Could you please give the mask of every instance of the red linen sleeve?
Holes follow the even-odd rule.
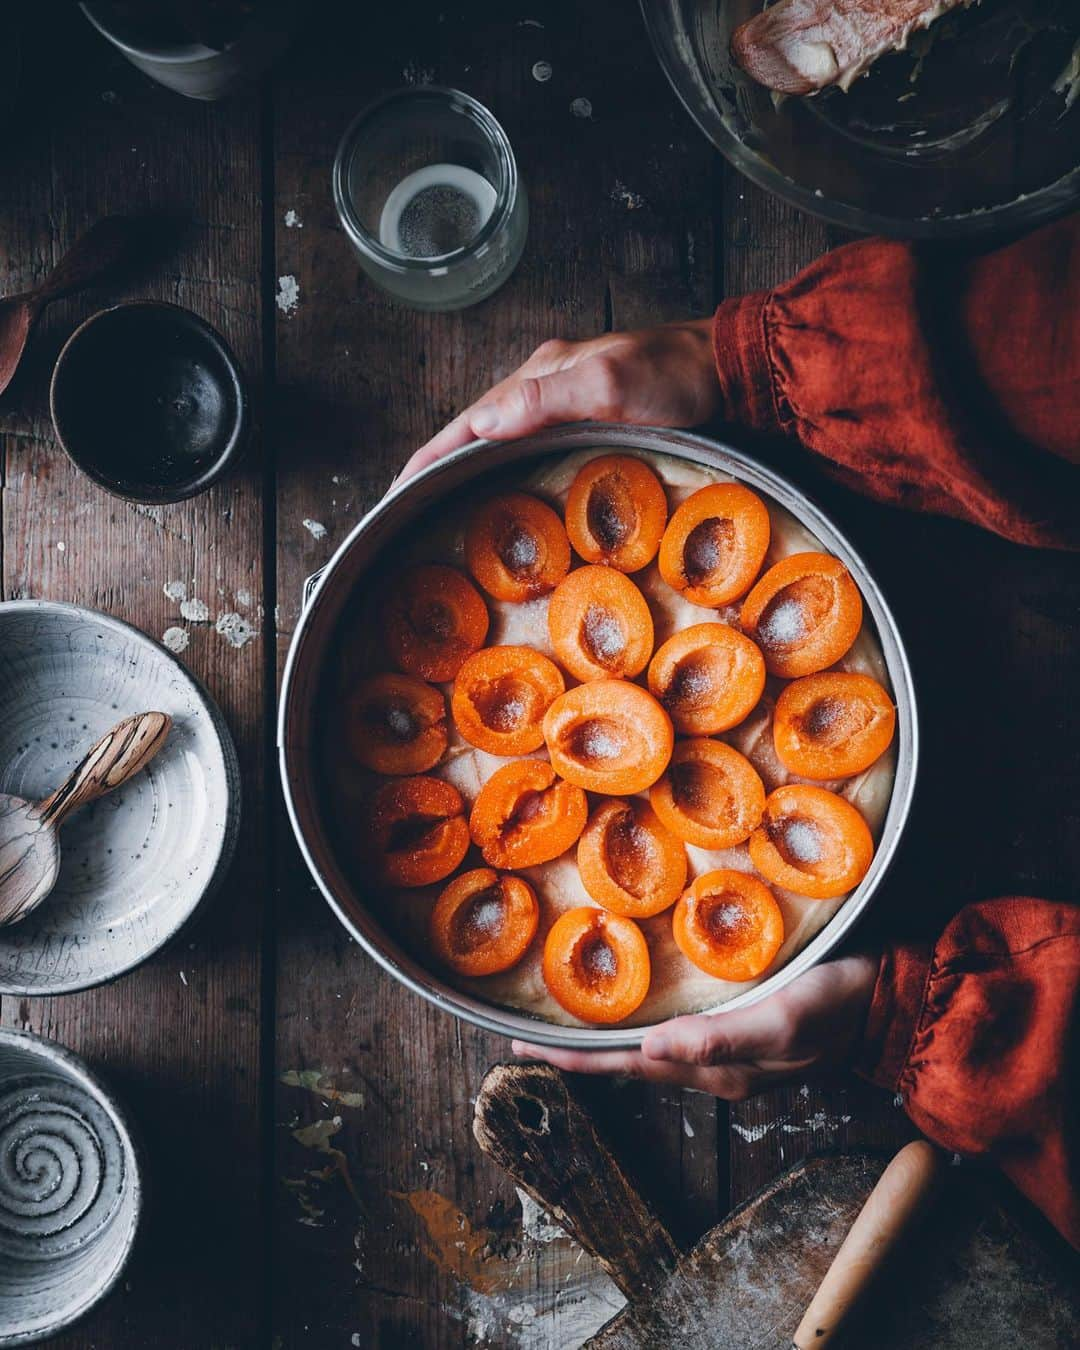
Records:
[[[972,257],[950,249],[868,239],[836,249],[781,286],[722,303],[714,316],[714,348],[726,419],[766,433],[791,435],[828,462],[835,477],[881,501],[966,519],[1023,544],[1080,550],[1080,251],[1080,216],[1076,214],[997,251]]]
[[[1080,908],[1020,896],[968,905],[950,924],[933,949],[902,945],[887,950],[882,957],[858,1068],[865,1077],[901,1095],[908,1115],[929,1138],[956,1153],[990,1157],[1075,1246],[1080,1247]]]

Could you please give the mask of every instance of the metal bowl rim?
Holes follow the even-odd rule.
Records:
[[[838,550],[855,575],[884,645],[893,644],[897,669],[889,671],[898,705],[900,734],[897,767],[882,833],[869,876],[824,927],[773,976],[721,1005],[701,1011],[716,1014],[751,1005],[784,987],[830,953],[860,918],[891,867],[909,816],[917,777],[919,750],[918,716],[910,664],[896,621],[868,567],[848,540],[811,498],[781,475],[736,448],[703,435],[676,429],[609,423],[576,423],[508,442],[472,441],[391,488],[355,525],[320,572],[297,623],[286,658],[278,707],[277,743],[282,789],[289,821],[308,870],[342,926],[386,972],[433,1005],[487,1031],[538,1044],[583,1050],[631,1049],[639,1047],[648,1026],[601,1028],[551,1023],[474,998],[443,983],[404,952],[386,950],[398,945],[383,932],[378,941],[364,932],[335,893],[303,831],[294,790],[289,741],[289,719],[294,681],[303,658],[305,640],[321,598],[328,593],[338,569],[358,539],[380,518],[414,490],[484,452],[492,468],[532,457],[566,455],[577,449],[611,446],[659,453],[729,473],[762,490],[790,512],[832,551]],[[646,444],[650,437],[662,440],[663,446]]]

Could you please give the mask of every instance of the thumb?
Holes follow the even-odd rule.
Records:
[[[665,1060],[700,1066],[714,1066],[776,1057],[782,1050],[786,1032],[786,1020],[780,1010],[770,1006],[770,999],[749,1008],[718,1014],[681,1017],[649,1030],[643,1039],[642,1051],[646,1059]]]
[[[524,376],[486,399],[464,415],[473,433],[480,438],[507,439],[528,435],[551,425],[612,415],[607,387],[601,389],[586,367],[578,366],[536,376]]]

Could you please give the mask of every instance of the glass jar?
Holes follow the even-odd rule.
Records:
[[[349,126],[338,149],[333,170],[334,199],[341,222],[357,250],[363,270],[380,288],[414,309],[436,311],[460,310],[488,297],[509,278],[522,254],[528,229],[528,208],[512,149],[502,128],[488,110],[468,95],[452,89],[430,85],[400,89],[369,106]]]

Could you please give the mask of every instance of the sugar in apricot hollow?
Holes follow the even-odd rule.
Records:
[[[556,588],[549,601],[548,626],[552,646],[559,661],[579,680],[632,677],[644,669],[652,654],[654,635],[652,616],[643,594],[630,578],[610,567],[587,565],[572,571]]]
[[[535,936],[539,919],[539,906],[533,889],[523,879],[488,868],[478,868],[457,876],[441,893],[433,909],[430,920],[431,943],[436,955],[443,964],[463,976],[480,977],[508,970],[521,959]]]
[[[648,668],[649,689],[670,714],[676,730],[685,734],[706,735],[731,729],[744,720],[757,705],[765,686],[766,670],[762,654],[754,642],[728,625],[717,623],[694,624],[676,633],[657,650]]]
[[[629,455],[600,456],[588,462],[577,474],[569,490],[565,515],[567,532],[574,549],[587,562],[607,565],[625,573],[638,572],[656,556],[667,521],[667,497],[659,477],[644,461]]]
[[[764,785],[756,770],[744,756],[726,743],[709,738],[693,738],[677,742],[666,772],[650,790],[650,802],[659,819],[677,837],[698,847],[715,850],[733,847],[745,841],[760,824],[766,800]]]
[[[777,701],[773,718],[773,741],[779,759],[789,771],[806,778],[826,780],[855,776],[870,767],[887,749],[895,733],[896,714],[892,699],[878,682],[865,674],[829,671],[795,680],[784,688]]]
[[[462,861],[469,846],[469,830],[460,793],[449,783],[429,775],[388,780],[375,794],[366,823],[366,851],[372,858],[384,883],[408,888],[428,885],[447,878]]]
[[[570,545],[563,522],[552,508],[538,498],[519,492],[509,492],[488,500],[475,511],[469,523],[465,538],[465,555],[469,571],[481,587],[495,599],[520,603],[550,592],[566,574],[570,565]]]
[[[858,635],[862,621],[862,597],[847,568],[838,558],[824,553],[808,552],[786,556],[768,570],[750,592],[743,604],[740,617],[742,628],[762,649],[768,673],[786,678],[796,678],[822,671],[845,655]]]
[[[669,907],[681,894],[687,874],[687,860],[684,845],[663,824],[647,802],[639,798],[629,799],[605,799],[593,810],[577,846],[577,862],[581,880],[591,898],[611,912],[634,918],[650,917]]]
[[[565,690],[565,681],[557,666],[541,653],[525,646],[495,646],[482,649],[466,659],[456,677],[451,700],[453,719],[460,734],[471,744],[494,755],[507,756],[526,754],[543,745],[543,716],[554,699]]]
[[[670,716],[649,692],[624,680],[598,680],[575,687],[555,700],[544,717],[544,734],[553,767],[565,780],[589,791],[618,795],[634,794],[650,786],[662,774],[670,759],[675,738]]]
[[[767,507],[755,493],[738,483],[721,483],[704,486],[680,504],[669,521],[660,546],[657,565],[665,582],[694,604],[716,607],[739,599],[750,589],[762,566],[770,541],[771,527]]]
[[[768,882],[808,898],[829,899],[845,895],[860,883],[868,871],[874,852],[873,840],[864,818],[846,799],[815,785],[789,784],[775,790],[767,797],[761,824],[749,839],[749,853],[754,866]]]
[[[479,593],[469,580],[455,568],[439,564],[424,564],[408,568],[391,581],[382,608],[383,637],[391,658],[404,672],[437,682],[452,680],[467,657],[483,645],[489,626],[487,607]]]
[[[558,778],[551,764],[541,760],[525,759],[502,766],[485,782],[473,805],[468,824],[472,839],[491,866],[512,869],[534,866],[557,858],[576,842],[586,824],[588,809],[585,794],[580,787]]]
[[[608,1024],[622,1021],[638,1009],[647,995],[652,976],[648,945],[634,920],[586,906],[564,912],[551,927],[544,944],[543,975],[548,992],[567,1012],[585,1022]]]
[[[346,705],[346,735],[351,755],[364,767],[384,775],[406,775],[422,773],[436,765],[446,748],[448,738],[445,700],[442,691],[416,677],[395,673],[383,673],[364,680],[351,692]]]
[[[696,878],[680,899],[673,914],[673,934],[676,944],[689,961],[710,975],[723,980],[742,982],[758,977],[768,968],[784,942],[784,924],[781,910],[771,891],[757,877],[732,869],[718,869]]]

